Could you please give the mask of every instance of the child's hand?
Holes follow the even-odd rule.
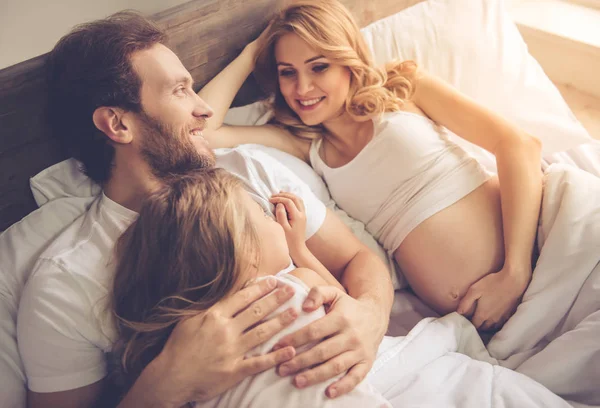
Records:
[[[275,205],[275,214],[277,222],[282,226],[285,232],[286,238],[290,251],[294,251],[305,246],[306,217],[304,204],[302,199],[292,193],[282,192],[274,195],[270,198],[270,202]]]

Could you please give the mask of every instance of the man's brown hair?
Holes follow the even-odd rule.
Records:
[[[166,39],[164,32],[137,12],[123,11],[106,18],[77,26],[68,34],[61,38],[49,55],[46,62],[49,93],[49,118],[54,135],[58,138],[66,152],[82,162],[87,175],[95,181],[102,184],[110,178],[115,152],[106,135],[94,125],[92,117],[95,110],[102,106],[122,108],[127,111],[141,112],[142,108],[140,95],[141,81],[131,64],[131,56],[134,52],[147,49],[158,43],[163,43]]]

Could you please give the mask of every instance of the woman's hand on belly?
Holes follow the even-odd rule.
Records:
[[[517,271],[504,268],[498,272],[489,274],[471,285],[464,297],[460,301],[457,312],[471,319],[474,326],[480,330],[495,330],[500,329],[516,310],[529,283],[532,274],[530,265],[527,271]]]

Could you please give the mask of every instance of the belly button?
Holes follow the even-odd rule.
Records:
[[[460,294],[457,288],[452,288],[450,294],[453,300],[457,300],[458,299]]]

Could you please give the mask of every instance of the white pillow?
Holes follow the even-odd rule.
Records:
[[[565,150],[592,139],[573,114],[559,92],[530,53],[516,26],[505,9],[505,2],[500,0],[430,0],[418,4],[399,13],[373,23],[361,30],[378,64],[396,60],[413,60],[427,71],[438,76],[483,105],[502,115],[542,141],[544,155]],[[495,171],[495,158],[486,151],[455,136],[455,141],[475,156],[490,170]]]
[[[76,160],[72,158],[60,162],[42,171],[30,179],[30,186],[36,203],[40,207],[46,203],[57,198],[72,197],[95,197],[101,192],[101,188],[81,171],[81,164]]]

